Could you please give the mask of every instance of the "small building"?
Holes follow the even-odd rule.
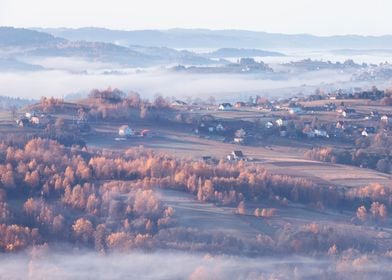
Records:
[[[326,130],[316,129],[314,131],[315,136],[318,137],[324,138],[328,138],[330,137]]]
[[[150,130],[146,129],[144,129],[140,132],[140,136],[144,137],[151,136]]]
[[[25,113],[25,117],[28,119],[32,119],[31,118],[38,115],[37,114],[35,111],[30,111]]]
[[[373,134],[376,133],[376,128],[374,127],[365,127],[365,131],[369,134]]]
[[[218,163],[218,160],[217,159],[212,157],[213,156],[203,156],[202,159],[204,163],[210,164],[214,164]]]
[[[232,109],[232,105],[229,103],[221,103],[223,104],[219,104],[218,109],[222,111],[232,110],[230,109]]]
[[[172,106],[176,107],[177,106],[185,106],[188,104],[185,102],[180,100],[176,100],[172,102],[171,105]]]
[[[265,125],[265,128],[270,129],[274,126],[272,122],[268,121]]]
[[[239,102],[241,101],[237,102],[236,102],[234,106],[235,108],[239,108],[247,106],[246,105],[246,103],[244,102]]]
[[[289,109],[289,114],[295,115],[296,114],[301,114],[303,113],[303,109],[300,107],[293,107]]]
[[[233,151],[231,154],[227,155],[227,159],[230,161],[234,160],[237,161],[245,159],[245,157],[242,151],[236,150],[238,151]]]
[[[384,114],[386,115],[382,115],[380,119],[381,119],[381,121],[385,123],[389,123],[391,119],[388,115]]]
[[[380,117],[380,115],[378,111],[371,111],[369,116],[370,116],[371,119],[379,119]]]
[[[215,128],[217,132],[223,132],[227,129],[220,123],[215,127],[217,128]]]
[[[119,129],[118,134],[119,136],[124,137],[129,137],[134,135],[134,131],[127,125],[122,125]]]
[[[302,131],[302,133],[308,137],[309,138],[314,138],[315,136],[314,130],[312,129],[308,126],[306,126]]]
[[[351,108],[347,108],[343,110],[342,111],[341,115],[346,118],[352,117],[356,112],[356,110]]]
[[[287,126],[288,122],[286,118],[282,117],[284,118],[280,118],[275,121],[276,125],[280,127],[285,126]]]
[[[32,125],[39,126],[45,126],[49,123],[49,119],[47,115],[43,114],[39,115],[35,115],[30,118],[30,121]]]
[[[24,118],[21,118],[17,120],[16,121],[17,125],[20,127],[26,127],[30,125],[30,122],[28,118],[22,117]]]
[[[336,128],[338,129],[340,129],[344,130],[345,128],[345,122],[340,120],[340,122],[339,120],[336,124]]]

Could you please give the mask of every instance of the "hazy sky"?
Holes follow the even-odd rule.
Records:
[[[294,33],[309,33],[321,35],[344,34],[358,34],[373,35],[392,34],[392,0],[386,0],[143,0],[137,1],[125,0],[0,0],[0,25],[23,27],[75,27],[92,26],[131,30],[136,29],[164,29],[177,27],[190,28],[233,29],[245,29],[271,32]]]

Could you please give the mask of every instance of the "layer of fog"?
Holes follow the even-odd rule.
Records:
[[[0,269],[0,278],[7,279],[146,279],[306,279],[335,279],[336,273],[343,277],[338,279],[355,279],[355,275],[350,273],[360,271],[362,276],[367,275],[372,275],[378,280],[377,274],[390,275],[391,271],[387,263],[363,263],[357,267],[355,263],[346,264],[338,264],[332,259],[296,257],[272,257],[256,258],[225,256],[215,256],[203,254],[167,251],[160,251],[151,253],[139,252],[120,254],[115,253],[104,255],[93,252],[80,251],[54,252],[46,250],[38,250],[29,254],[25,253],[1,256]]]
[[[23,60],[22,61],[30,64],[39,65],[47,69],[52,69],[68,71],[72,73],[76,73],[83,72],[89,69],[90,70],[106,69],[119,68],[122,66],[118,64],[89,60],[80,58],[72,57],[27,57],[19,60]]]
[[[291,77],[283,77],[277,80],[263,79],[262,75],[208,74],[198,74],[180,73],[158,70],[151,70],[139,72],[135,69],[110,70],[90,70],[86,73],[74,73],[59,70],[27,72],[0,72],[0,95],[28,98],[38,98],[45,96],[63,97],[73,93],[87,93],[94,88],[116,87],[124,91],[138,91],[143,97],[150,98],[158,94],[170,97],[174,96],[179,98],[196,97],[207,98],[212,95],[217,99],[230,98],[234,99],[257,94],[279,93],[284,94],[297,94],[306,90],[305,84],[310,87],[310,92],[315,90],[311,87],[317,87],[332,83],[343,83],[350,80],[350,75],[333,71],[325,71],[311,72]]]

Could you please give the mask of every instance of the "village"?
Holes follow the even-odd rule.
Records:
[[[257,96],[245,101],[217,103],[213,100],[188,102],[177,99],[171,101],[160,97],[159,102],[161,107],[150,105],[147,118],[140,117],[137,108],[129,107],[129,118],[104,119],[101,115],[92,117],[92,113],[95,109],[85,101],[70,103],[58,101],[63,111],[44,110],[38,105],[25,108],[20,111],[20,117],[16,119],[16,126],[22,129],[41,132],[52,139],[59,135],[65,144],[69,141],[107,146],[121,148],[136,146],[173,150],[183,156],[191,155],[206,162],[215,163],[220,160],[233,161],[243,160],[258,161],[256,153],[245,151],[247,147],[251,149],[269,149],[273,146],[292,147],[302,151],[308,158],[374,169],[387,173],[391,172],[391,160],[387,143],[392,135],[392,118],[391,93],[373,88],[367,91],[357,90],[350,92],[337,91],[330,93],[317,92],[307,97],[293,97],[285,99],[271,100]],[[208,143],[221,143],[227,145],[227,151],[218,153],[205,147],[195,154],[189,147],[192,141],[208,141]],[[114,90],[116,97],[103,104],[115,112],[121,110],[126,99],[125,95]],[[318,149],[328,148],[331,155],[322,157],[315,154]],[[103,102],[104,94],[100,94],[97,102]],[[355,157],[359,150],[366,156]]]

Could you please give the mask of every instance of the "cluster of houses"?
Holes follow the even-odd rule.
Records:
[[[242,144],[247,142],[252,143],[252,138],[259,139],[263,139],[268,136],[274,135],[283,137],[302,138],[311,138],[352,140],[359,136],[366,137],[377,132],[381,128],[392,132],[392,114],[382,114],[376,111],[365,113],[354,108],[346,105],[344,99],[363,99],[378,100],[386,96],[385,92],[375,89],[365,91],[358,89],[354,89],[345,91],[341,90],[327,94],[323,93],[319,93],[306,97],[292,97],[282,100],[270,101],[264,98],[256,97],[256,99],[250,98],[248,102],[239,101],[234,103],[223,102],[219,104],[215,109],[219,111],[234,111],[243,107],[256,108],[263,112],[258,123],[242,120],[243,121],[232,119],[217,119],[210,115],[205,115],[197,122],[196,127],[192,131],[197,134],[203,134],[224,136],[226,141],[232,141],[233,143]],[[312,101],[325,100],[327,101],[314,105],[306,106],[304,102]],[[318,119],[319,112],[322,120],[313,123],[309,117]],[[175,106],[182,106],[183,102],[175,101]],[[336,99],[342,100],[340,103],[335,101]],[[264,122],[260,123],[263,118]]]
[[[27,127],[31,126],[38,127],[44,127],[48,125],[51,121],[51,119],[49,115],[42,113],[34,111],[30,112],[27,112],[22,116],[16,120],[16,124],[20,127]]]

